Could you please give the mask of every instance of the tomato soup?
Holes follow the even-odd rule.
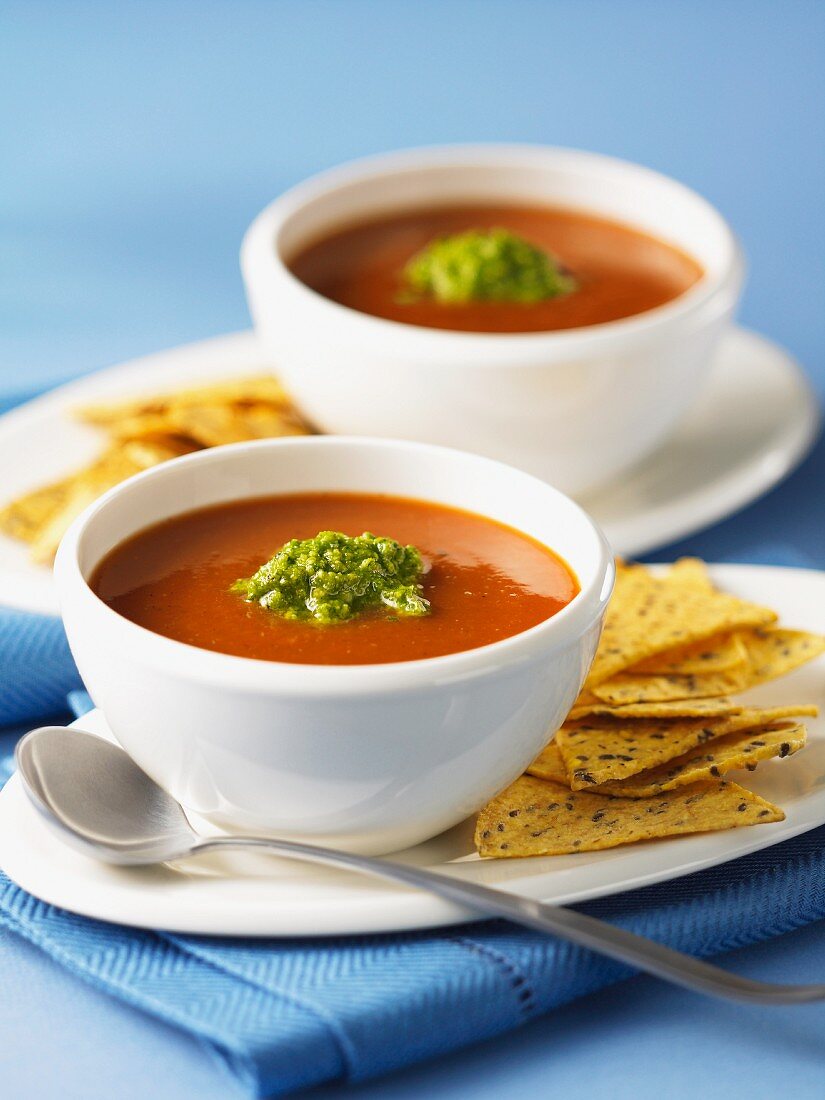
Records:
[[[93,590],[115,611],[147,629],[191,645],[248,658],[306,664],[343,665],[385,663],[434,657],[487,645],[529,629],[557,613],[575,597],[579,587],[569,568],[548,548],[516,530],[473,513],[412,499],[356,494],[302,494],[248,500],[224,504],[181,515],[140,532],[111,551],[96,570],[91,582]],[[286,619],[256,603],[245,602],[231,587],[240,578],[250,576],[290,539],[308,539],[327,529],[355,536],[367,531],[418,547],[424,563],[423,594],[430,604],[430,613],[419,618],[390,615],[382,609],[350,621],[326,625]]]
[[[290,270],[309,287],[337,303],[374,316],[419,326],[474,332],[513,333],[554,331],[583,327],[629,317],[667,303],[688,290],[704,274],[700,264],[677,248],[625,225],[579,211],[560,208],[511,205],[463,205],[420,210],[367,221],[342,228],[305,248],[289,261]],[[409,259],[436,238],[470,230],[488,230],[502,227],[554,255],[577,280],[575,292],[533,303],[486,301],[451,304],[404,295],[403,270]]]

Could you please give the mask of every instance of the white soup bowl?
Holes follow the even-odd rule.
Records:
[[[461,821],[521,773],[561,722],[580,689],[594,653],[614,575],[612,555],[598,528],[576,504],[543,482],[497,462],[438,447],[394,441],[329,437],[243,443],[196,453],[146,471],[110,490],[75,522],[60,545],[55,568],[64,623],[82,678],[124,750],[183,805],[222,828],[297,837],[365,852],[387,852],[419,842]],[[555,550],[574,570],[581,588],[570,604],[553,617],[520,634],[480,648],[425,660],[361,666],[303,665],[241,658],[186,645],[152,632],[122,617],[96,596],[88,582],[105,555],[129,536],[171,517],[219,503],[276,493],[361,492],[412,497],[473,511],[515,527]]]
[[[403,438],[457,447],[517,465],[569,493],[580,494],[622,473],[662,443],[699,393],[721,335],[739,300],[744,268],[741,252],[727,223],[710,204],[682,184],[643,167],[597,154],[547,147],[482,145],[421,149],[364,159],[318,175],[284,193],[255,219],[242,242],[241,265],[255,329],[283,381],[304,412],[323,432]],[[337,304],[305,286],[287,266],[301,249],[337,229],[373,217],[435,206],[476,202],[545,205],[579,209],[629,225],[677,247],[698,261],[705,273],[693,287],[669,303],[629,318],[577,329],[543,333],[506,334],[441,331],[381,319]]]

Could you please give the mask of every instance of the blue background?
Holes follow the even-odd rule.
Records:
[[[793,349],[825,397],[825,3],[580,0],[486,2],[382,0],[272,2],[6,3],[0,8],[0,278],[0,389],[27,389],[149,351],[249,325],[236,261],[239,240],[250,219],[274,194],[315,170],[358,155],[414,144],[478,140],[534,141],[585,147],[641,161],[687,181],[722,209],[743,239],[752,267],[741,319]],[[716,1005],[640,978],[536,1022],[514,1036],[347,1094],[368,1097],[498,1097],[609,1092],[614,1097],[752,1096],[792,1089],[802,1099],[822,1095],[824,1008],[758,1010]],[[241,1093],[191,1041],[84,987],[7,933],[0,936],[0,1090],[13,1097],[226,1098]],[[825,448],[821,443],[802,470],[760,504],[675,548],[715,558],[797,561],[825,567],[822,494]],[[825,976],[825,929],[815,926],[733,957],[729,962],[765,979],[802,980]]]

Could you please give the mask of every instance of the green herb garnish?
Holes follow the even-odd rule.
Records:
[[[529,304],[566,294],[576,289],[576,282],[551,255],[505,229],[471,230],[434,240],[407,263],[403,273],[408,296],[428,296],[448,305],[479,301],[513,302]]]
[[[264,608],[291,620],[309,620],[326,624],[347,621],[369,609],[384,606],[403,616],[423,616],[430,612],[429,602],[423,597],[420,579],[423,569],[421,555],[414,546],[403,546],[394,540],[367,533],[354,537],[332,531],[323,531],[313,538],[289,541],[250,578],[237,581],[232,588],[250,602],[257,602]]]

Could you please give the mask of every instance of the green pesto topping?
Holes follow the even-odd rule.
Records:
[[[555,258],[518,236],[504,229],[497,228],[486,231],[471,230],[434,240],[408,262],[404,270],[404,277],[410,294],[431,297],[442,303],[455,304],[479,301],[534,303],[568,293],[576,288],[576,281],[560,267]]]
[[[422,616],[429,613],[429,603],[423,596],[419,579],[423,569],[421,555],[414,546],[403,546],[394,540],[367,533],[354,537],[333,531],[323,531],[313,538],[289,541],[250,578],[238,580],[232,588],[247,599],[290,620],[309,620],[326,624],[349,620],[371,608],[385,606],[404,616]]]

